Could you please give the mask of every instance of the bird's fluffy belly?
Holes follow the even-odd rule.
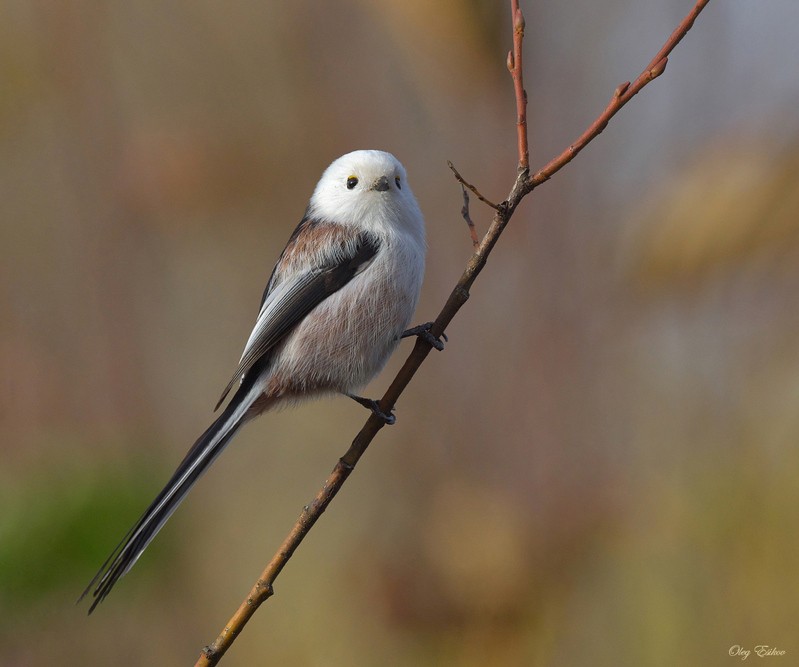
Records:
[[[319,305],[297,327],[274,355],[270,375],[275,382],[284,387],[283,395],[330,390],[352,392],[369,382],[382,368],[397,344],[413,313],[416,301],[388,279],[377,280],[367,274],[376,269],[373,265]]]

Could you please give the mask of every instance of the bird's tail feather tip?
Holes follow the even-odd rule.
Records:
[[[239,392],[215,421],[196,441],[163,489],[109,556],[76,602],[80,603],[90,592],[93,599],[88,612],[92,613],[105,598],[116,584],[131,568],[182,501],[194,484],[227,445],[242,424],[247,410],[253,402],[258,392],[245,390]]]

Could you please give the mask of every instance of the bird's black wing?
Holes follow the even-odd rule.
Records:
[[[372,234],[362,232],[355,236],[353,242],[336,244],[329,243],[329,252],[306,252],[308,259],[314,259],[316,263],[301,271],[295,271],[292,276],[277,282],[273,273],[257,320],[236,370],[214,409],[219,407],[234,385],[314,308],[325,299],[346,285],[352,278],[365,269],[378,252],[381,242]]]

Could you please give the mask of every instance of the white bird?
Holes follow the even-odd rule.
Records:
[[[89,613],[105,598],[118,580],[132,567],[202,473],[206,471],[244,423],[278,405],[338,391],[351,397],[391,424],[394,415],[381,413],[376,402],[354,394],[380,371],[403,335],[423,335],[439,350],[443,345],[429,334],[429,324],[406,330],[416,306],[424,274],[425,250],[424,221],[401,164],[391,153],[362,149],[345,155],[334,161],[323,174],[312,195],[304,217],[291,236],[272,273],[263,296],[260,311],[237,368],[215,408],[219,406],[234,386],[239,385],[226,408],[190,449],[170,480],[112,553],[80,598],[91,591],[94,598]]]

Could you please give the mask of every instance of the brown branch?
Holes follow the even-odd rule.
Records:
[[[463,186],[468,189],[481,201],[488,206],[496,211],[500,210],[499,205],[495,204],[482,195],[475,186],[466,181],[454,166],[452,162],[448,160],[447,164],[453,173],[457,181]]]
[[[698,16],[710,0],[697,0],[693,8],[674,31],[664,45],[634,82],[625,82],[618,86],[606,108],[586,130],[583,134],[561,153],[532,175],[527,186],[531,190],[549,179],[555,173],[571,162],[582,149],[605,129],[610,119],[645,86],[662,74],[665,70],[670,54],[691,28]]]
[[[512,76],[516,101],[517,120],[518,168],[520,172],[526,172],[529,168],[529,156],[527,126],[527,96],[523,82],[523,42],[525,26],[525,21],[517,0],[511,0],[511,7],[513,30],[513,49],[508,53],[507,66]]]
[[[486,263],[488,257],[522,199],[574,158],[579,151],[602,131],[612,117],[639,91],[663,72],[668,54],[685,35],[709,0],[697,0],[696,4],[643,73],[631,84],[623,84],[618,87],[609,105],[575,143],[529,178],[524,163],[526,138],[523,146],[521,128],[526,130],[526,117],[517,122],[520,150],[519,161],[520,171],[506,201],[498,206],[488,230],[468,262],[463,273],[430,330],[432,336],[439,337],[469,297],[469,290]],[[311,503],[305,507],[292,529],[248,595],[222,632],[212,644],[204,648],[195,667],[216,665],[260,605],[273,594],[273,583],[303,539],[338,492],[377,433],[385,423],[372,414],[337,464]],[[411,353],[380,401],[380,409],[387,413],[393,406],[431,350],[430,343],[418,337]],[[513,76],[517,92],[517,109],[526,114],[526,106],[519,104],[523,97],[521,82],[521,40],[524,24],[518,6],[518,0],[511,0],[514,22],[514,62],[518,77]]]
[[[479,240],[474,222],[471,220],[469,205],[469,198],[467,188],[461,183],[464,204],[461,210],[462,215],[468,226],[474,249],[479,246]]]

